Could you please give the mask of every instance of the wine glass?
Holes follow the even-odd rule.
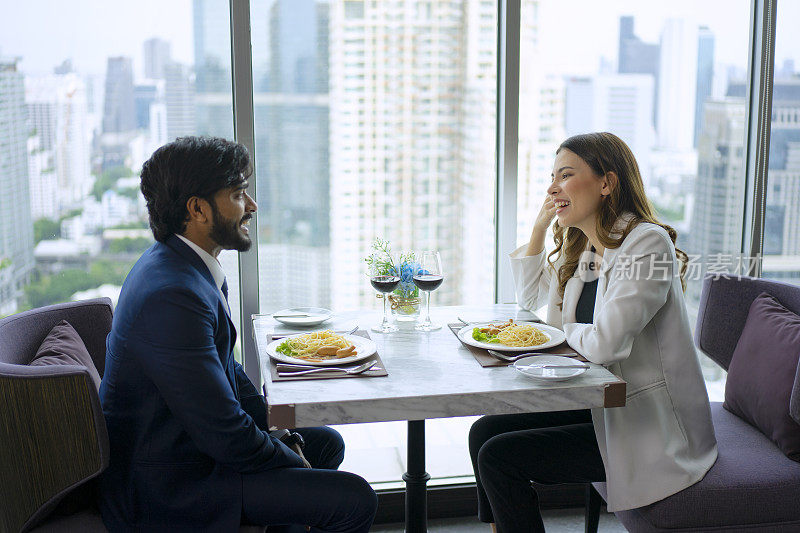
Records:
[[[413,281],[416,286],[427,295],[426,316],[424,320],[414,328],[419,331],[431,331],[440,329],[441,325],[432,323],[430,317],[430,293],[441,285],[443,281],[443,273],[439,251],[421,251],[419,262],[413,277]]]
[[[397,268],[393,265],[387,267],[386,263],[373,263],[369,269],[370,282],[374,289],[382,294],[383,302],[383,316],[382,323],[371,328],[374,331],[380,333],[389,333],[398,331],[399,327],[390,322],[388,317],[387,306],[388,294],[395,290],[399,284],[401,279],[397,272]]]

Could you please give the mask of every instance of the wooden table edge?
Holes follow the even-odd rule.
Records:
[[[604,387],[604,400],[603,407],[606,408],[623,407],[626,403],[626,382],[621,380],[616,382],[608,383]]]

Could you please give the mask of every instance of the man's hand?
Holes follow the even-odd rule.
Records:
[[[309,468],[313,468],[303,455],[302,450],[299,445],[295,444],[290,447],[290,449],[296,453],[302,460],[304,464],[304,467]]]

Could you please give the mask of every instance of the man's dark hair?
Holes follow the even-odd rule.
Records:
[[[187,202],[193,195],[206,200],[215,208],[213,197],[217,191],[239,185],[252,174],[249,154],[244,146],[222,138],[189,136],[179,138],[155,151],[148,161],[144,163],[141,173],[141,190],[147,205],[150,226],[157,241],[164,242],[170,235],[184,233],[188,219]]]

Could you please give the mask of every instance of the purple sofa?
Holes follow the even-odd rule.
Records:
[[[723,408],[721,403],[714,402],[711,407],[719,454],[715,464],[700,482],[670,497],[642,508],[614,513],[624,526],[631,532],[704,532],[723,531],[727,533],[765,532],[776,533],[800,532],[800,464],[789,459],[759,430]],[[753,300],[764,290],[777,298],[782,304],[795,313],[800,314],[800,287],[780,282],[742,276],[729,278],[707,277],[704,281],[695,333],[695,343],[701,350],[722,367],[727,370]],[[595,483],[594,487],[605,497],[605,483]]]
[[[0,450],[0,532],[107,532],[94,503],[96,493],[94,480],[109,464],[109,445],[106,427],[96,389],[88,372],[81,366],[28,366],[51,329],[62,320],[68,321],[80,335],[101,377],[104,371],[105,341],[112,324],[112,305],[108,298],[52,305],[0,319]],[[264,532],[266,528],[242,525],[241,532]]]

